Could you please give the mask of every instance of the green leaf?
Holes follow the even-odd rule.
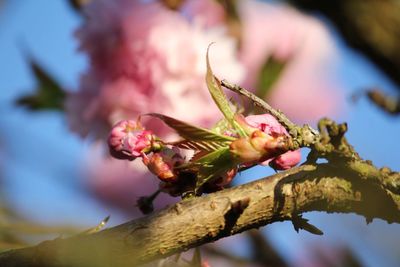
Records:
[[[221,82],[214,75],[211,68],[209,60],[209,51],[210,45],[207,50],[206,59],[207,70],[206,75],[206,79],[207,87],[214,101],[226,119],[229,123],[237,132],[241,136],[247,136],[246,132],[242,128],[235,120],[235,112],[231,108],[231,104],[228,100],[225,93],[222,89]]]
[[[24,106],[32,110],[41,110],[45,109],[62,110],[66,94],[58,83],[41,67],[33,60],[29,60],[29,63],[38,84],[36,90],[33,94],[24,96],[18,99],[17,99],[16,103],[19,105]]]
[[[258,79],[256,89],[257,87],[256,95],[263,99],[268,95],[271,90],[273,86],[279,78],[285,66],[285,62],[283,62],[276,60],[271,57],[269,57],[261,69],[259,74],[258,75]]]
[[[195,158],[192,158],[190,162],[189,162],[180,166],[176,168],[182,172],[187,172],[196,173],[196,186],[195,191],[197,191],[206,183],[215,179],[217,179],[233,168],[237,167],[238,163],[231,153],[228,147],[224,147],[217,150],[204,154],[199,155]]]
[[[228,143],[226,142],[205,141],[196,141],[186,140],[182,140],[180,141],[171,143],[171,145],[181,148],[199,151],[206,151],[211,152],[222,148],[227,147]]]
[[[197,190],[203,185],[207,182],[217,178],[224,174],[231,169],[235,167],[237,163],[232,156],[230,152],[228,147],[226,148],[222,148],[206,155],[197,160],[198,161],[194,162],[200,166],[198,172],[197,176],[196,189]]]
[[[206,59],[207,68],[206,77],[206,81],[208,89],[214,101],[224,116],[229,122],[233,121],[235,115],[230,106],[230,104],[223,90],[222,89],[220,81],[215,77],[212,71],[209,60],[209,51],[210,45],[207,50]]]
[[[222,119],[216,123],[212,128],[211,130],[216,133],[219,134],[223,134],[227,132],[231,132],[233,131],[232,127],[229,122],[225,119]]]
[[[150,113],[145,115],[147,115],[161,119],[165,123],[170,127],[174,129],[179,135],[187,140],[192,141],[202,141],[217,142],[228,143],[236,139],[235,138],[215,133],[210,130],[192,125],[182,121],[173,118],[168,116],[156,113]]]

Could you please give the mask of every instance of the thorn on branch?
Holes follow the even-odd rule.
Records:
[[[302,229],[316,235],[323,235],[323,233],[320,229],[313,225],[307,222],[310,220],[303,218],[301,214],[293,214],[292,217],[292,223],[294,228],[296,232],[299,232],[299,229]]]
[[[109,215],[103,219],[97,226],[90,228],[89,229],[84,231],[81,233],[79,234],[82,235],[91,234],[96,233],[103,229],[109,220],[110,219],[110,215]]]

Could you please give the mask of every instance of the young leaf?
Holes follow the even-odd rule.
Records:
[[[63,104],[66,94],[58,83],[47,72],[34,61],[31,58],[29,61],[30,66],[37,81],[38,85],[37,90],[33,94],[24,96],[18,99],[16,103],[19,105],[24,106],[32,110],[39,110],[48,109],[63,110]]]
[[[180,148],[193,150],[198,151],[205,151],[210,152],[223,148],[227,146],[227,142],[204,141],[199,141],[185,140],[181,140],[181,141],[169,143],[172,145]]]
[[[195,154],[189,160],[193,162],[210,153],[220,149],[228,147],[229,143],[225,142],[205,141],[180,140],[180,141],[168,143],[170,145],[176,146],[176,147],[184,149],[193,150]]]
[[[209,51],[210,45],[207,49],[206,60],[207,69],[206,76],[206,81],[208,89],[214,101],[226,119],[229,123],[237,132],[241,136],[247,136],[246,132],[242,129],[240,125],[236,123],[235,118],[235,112],[231,108],[231,104],[228,100],[222,88],[221,83],[214,75],[211,68],[209,60]]]
[[[234,117],[234,113],[231,108],[226,96],[223,90],[222,89],[220,82],[214,75],[211,68],[209,60],[209,51],[210,45],[207,49],[206,60],[207,69],[206,76],[206,81],[208,89],[214,101],[223,114],[226,119],[230,122],[232,122]]]
[[[263,65],[259,74],[258,75],[258,79],[256,89],[257,87],[256,95],[261,98],[264,99],[270,92],[273,86],[279,78],[284,69],[285,65],[286,62],[278,61],[271,57],[269,57],[266,61],[264,65]]]
[[[150,113],[145,115],[147,115],[161,119],[165,123],[170,127],[174,129],[180,136],[188,140],[193,141],[202,141],[217,142],[228,143],[236,139],[235,138],[215,133],[207,129],[195,126],[168,116],[156,113]]]
[[[224,174],[231,169],[237,165],[236,161],[233,159],[232,155],[229,150],[229,148],[222,148],[206,155],[195,161],[196,164],[199,164],[199,170],[197,175],[196,190],[197,190],[203,185],[207,182],[217,178]]]

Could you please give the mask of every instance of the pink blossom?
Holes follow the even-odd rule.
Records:
[[[269,135],[276,136],[288,136],[287,130],[279,123],[275,117],[269,114],[262,114],[260,115],[251,115],[246,117],[245,120],[249,125],[260,130]],[[279,170],[285,170],[291,168],[299,163],[301,159],[301,154],[299,149],[294,151],[289,151],[274,158],[265,158],[261,164],[264,165],[270,164],[274,169]],[[275,147],[279,147],[277,143],[268,144],[270,148]],[[274,141],[273,139],[270,140],[265,141],[268,142]]]
[[[271,105],[284,111],[288,117],[300,122],[314,122],[324,116],[332,116],[341,110],[340,105],[342,96],[340,90],[335,82],[334,68],[337,55],[332,38],[323,23],[313,17],[303,14],[288,6],[280,4],[274,4],[251,0],[239,1],[239,9],[242,25],[242,39],[240,57],[248,72],[243,86],[252,89],[256,86],[260,71],[267,59],[271,57],[279,61],[287,62],[285,69],[267,97]]]
[[[281,135],[281,134],[288,135],[288,134],[285,128],[279,123],[275,117],[269,114],[263,114],[259,115],[250,115],[245,118],[246,123],[251,126],[269,134],[273,133]]]
[[[234,82],[240,82],[244,76],[244,70],[236,56],[236,41],[226,35],[226,29],[222,26],[206,28],[199,20],[192,20],[178,12],[167,9],[160,3],[154,1],[149,3],[126,0],[101,0],[92,2],[84,9],[87,18],[76,34],[80,42],[80,49],[88,54],[90,61],[90,68],[81,81],[79,90],[68,97],[66,106],[70,127],[84,136],[90,134],[98,138],[104,137],[104,133],[117,121],[137,117],[139,113],[157,112],[209,127],[220,115],[208,94],[204,80],[205,70],[205,53],[208,45],[212,42],[216,42],[211,51],[210,57],[215,73]],[[170,134],[171,130],[155,119],[145,118],[142,123],[149,129],[157,129],[155,133],[163,137]],[[86,125],[81,131],[79,125]]]
[[[118,123],[113,127],[111,131],[108,139],[108,143],[111,155],[119,159],[127,159],[132,160],[143,155],[145,153],[152,152],[155,142],[154,137],[151,131],[145,130],[142,128],[138,122],[130,120],[123,120]]]

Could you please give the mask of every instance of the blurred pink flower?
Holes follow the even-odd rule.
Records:
[[[126,119],[136,119],[140,113],[158,112],[199,125],[210,126],[217,121],[220,115],[207,91],[204,77],[206,71],[205,56],[208,45],[212,42],[216,42],[210,52],[210,60],[215,74],[235,82],[240,82],[244,76],[244,69],[237,58],[236,41],[226,35],[224,26],[209,27],[199,19],[194,19],[181,13],[167,9],[160,3],[151,1],[119,0],[94,0],[84,8],[85,21],[76,33],[80,46],[80,50],[87,54],[90,62],[89,70],[83,75],[77,92],[70,93],[65,104],[68,121],[71,129],[83,136],[91,136],[97,139],[105,139],[112,125],[118,121]],[[98,157],[87,166],[89,174],[89,189],[102,199],[126,208],[131,208],[136,199],[157,189],[159,181],[147,169],[142,162],[137,160],[131,163]],[[174,133],[158,119],[143,117],[142,122],[147,129],[164,138]]]
[[[71,94],[66,103],[67,114],[71,128],[84,136],[91,134],[97,137],[104,137],[103,127],[109,129],[117,120],[135,118],[139,113],[159,112],[208,127],[215,122],[219,115],[217,108],[212,103],[211,98],[208,94],[204,80],[205,70],[205,53],[208,45],[212,42],[216,42],[210,54],[211,61],[216,74],[234,82],[240,82],[244,75],[244,69],[237,59],[235,40],[227,36],[223,26],[205,28],[198,20],[191,21],[180,13],[168,9],[156,2],[146,3],[138,1],[116,0],[97,0],[88,5],[85,11],[87,18],[76,34],[81,43],[81,50],[87,53],[91,63],[89,71],[83,77],[78,92]],[[149,130],[157,129],[156,133],[164,136],[171,132],[157,120],[144,118],[144,124]],[[81,131],[78,125],[86,125]]]
[[[182,13],[192,20],[198,20],[199,23],[208,27],[218,25],[225,23],[226,19],[226,14],[224,8],[218,1],[212,0],[186,0],[184,5],[182,7]]]
[[[268,96],[268,100],[271,105],[284,111],[288,117],[299,122],[315,122],[322,117],[337,114],[340,110],[341,95],[338,87],[335,83],[332,69],[335,63],[336,53],[332,38],[323,23],[313,17],[305,15],[288,6],[251,0],[238,1],[239,11],[242,21],[242,38],[240,58],[246,69],[248,74],[243,85],[250,89],[255,89],[259,73],[268,58],[272,57],[277,61],[289,61],[282,74]]]
[[[266,133],[273,136],[278,135],[284,135],[288,136],[287,130],[279,123],[275,117],[269,114],[262,114],[260,115],[250,115],[245,118],[246,122],[251,126],[257,128]],[[294,151],[289,151],[276,157],[272,159],[269,159],[261,163],[261,165],[266,165],[268,164],[276,170],[284,170],[289,169],[293,167],[299,163],[301,159],[301,153],[299,149]]]

